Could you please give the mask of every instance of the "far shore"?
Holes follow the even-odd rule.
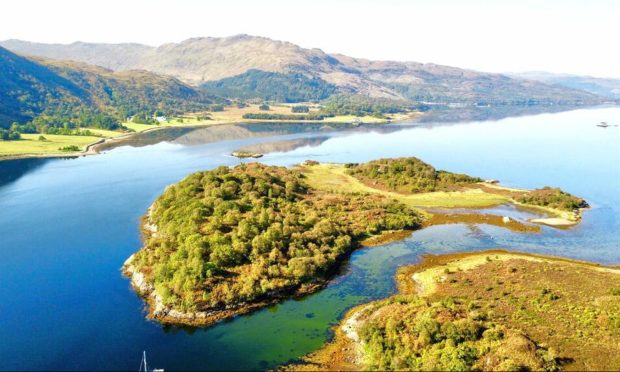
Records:
[[[329,118],[325,120],[258,120],[250,119],[227,121],[205,121],[197,123],[187,124],[166,124],[162,125],[152,124],[151,127],[133,132],[121,133],[120,131],[118,136],[106,138],[99,138],[95,141],[85,145],[84,150],[71,152],[34,153],[14,154],[0,155],[0,161],[33,158],[75,158],[99,154],[99,148],[104,145],[114,144],[128,139],[136,135],[160,130],[164,130],[172,128],[200,128],[224,125],[259,124],[315,124],[338,125],[348,125],[354,123],[350,120],[346,121],[329,120]],[[397,118],[382,121],[361,123],[365,125],[382,125],[392,123],[405,122],[420,115],[420,112],[415,111],[402,114]]]

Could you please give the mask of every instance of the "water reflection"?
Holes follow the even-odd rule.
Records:
[[[516,117],[546,113],[555,113],[583,108],[579,106],[559,105],[533,105],[529,106],[525,105],[521,106],[517,105],[505,105],[503,106],[471,106],[455,108],[444,106],[435,106],[431,108],[416,120],[419,123],[443,123],[473,121],[479,121],[498,120],[510,117]]]
[[[17,180],[26,174],[42,166],[50,160],[45,158],[29,158],[27,159],[21,159],[0,161],[0,188]]]

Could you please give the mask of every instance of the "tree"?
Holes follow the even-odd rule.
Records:
[[[269,105],[268,105],[264,103],[263,104],[259,106],[259,110],[265,111],[269,111],[270,109]]]

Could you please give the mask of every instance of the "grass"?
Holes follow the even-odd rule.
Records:
[[[118,131],[114,131],[102,129],[92,128],[83,128],[82,131],[89,131],[104,138],[115,138],[126,134],[126,133]]]
[[[470,188],[462,191],[446,192],[434,192],[414,194],[403,194],[377,189],[366,185],[357,179],[345,173],[345,169],[343,165],[335,164],[319,164],[303,168],[308,177],[308,181],[314,188],[335,192],[344,192],[377,193],[397,200],[411,207],[420,207],[427,208],[431,207],[456,208],[474,208],[494,206],[502,204],[510,201],[508,197],[502,195],[486,192],[480,189]]]
[[[83,151],[87,145],[102,140],[99,137],[87,136],[52,135],[48,134],[42,135],[47,139],[43,141],[38,140],[40,134],[22,134],[22,139],[17,141],[0,141],[0,156],[3,157],[36,154],[48,155],[63,154],[70,154],[74,152],[64,152],[57,150],[61,147],[72,146],[77,146]]]

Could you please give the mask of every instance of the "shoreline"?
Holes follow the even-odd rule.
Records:
[[[131,286],[140,297],[144,299],[148,319],[155,320],[166,325],[198,327],[209,327],[220,321],[259,310],[284,300],[301,298],[314,293],[328,285],[340,272],[342,265],[337,265],[327,278],[316,282],[288,288],[264,295],[262,299],[249,303],[241,303],[223,308],[203,311],[183,312],[166,306],[152,284],[146,282],[142,273],[136,271],[132,263],[135,256],[135,252],[124,262],[121,268],[122,274],[130,279]],[[360,249],[369,248],[401,240],[411,235],[415,230],[400,230],[396,231],[387,231],[359,242],[359,246],[348,253],[342,261],[343,264],[353,252]],[[156,226],[144,224],[145,229],[151,232],[156,232]]]
[[[416,232],[433,226],[457,223],[483,223],[505,228],[514,232],[527,233],[538,233],[540,230],[537,225],[530,226],[514,220],[509,224],[504,223],[501,216],[479,214],[478,219],[472,220],[472,214],[457,215],[430,216],[418,229],[409,229],[390,231],[385,231],[381,234],[364,239],[358,243],[358,247],[349,252],[340,265],[334,268],[334,272],[325,279],[317,282],[290,288],[266,295],[259,300],[249,303],[241,303],[223,308],[203,311],[184,312],[165,306],[153,286],[145,281],[142,273],[136,271],[132,263],[135,253],[130,256],[124,263],[121,269],[122,274],[130,279],[130,283],[138,295],[144,299],[147,312],[147,318],[167,325],[201,327],[209,327],[220,321],[259,310],[284,300],[301,298],[314,293],[328,285],[338,274],[342,266],[354,251],[371,248],[404,240]],[[147,232],[153,233],[157,231],[156,226],[145,223],[144,227]],[[477,252],[469,252],[462,255],[475,254]],[[507,251],[497,250],[497,252],[509,252]],[[459,221],[461,216],[466,219]]]
[[[145,282],[143,274],[135,271],[132,261],[136,254],[132,254],[125,262],[121,270],[123,274],[130,279],[130,283],[138,295],[146,301],[145,305],[148,314],[146,318],[157,321],[165,325],[199,327],[209,327],[223,320],[230,319],[274,304],[284,299],[298,299],[315,292],[327,285],[329,280],[324,281],[278,291],[279,292],[266,295],[264,299],[250,303],[240,303],[234,306],[229,306],[225,308],[204,311],[184,312],[171,308],[165,305],[153,285]]]
[[[65,153],[49,153],[15,154],[0,156],[0,162],[6,160],[15,160],[33,158],[79,158],[79,157],[96,155],[100,154],[98,147],[107,144],[113,144],[120,141],[128,139],[135,135],[172,128],[196,128],[196,129],[214,126],[251,124],[315,124],[338,125],[349,125],[353,122],[343,122],[319,120],[308,120],[304,121],[294,120],[242,120],[240,121],[235,121],[219,123],[211,123],[207,122],[196,124],[160,126],[155,124],[153,128],[149,128],[142,131],[125,133],[117,137],[107,138],[102,138],[92,143],[86,145],[84,150],[80,151]],[[420,112],[412,112],[399,119],[375,123],[362,123],[362,125],[384,125],[392,123],[399,123],[408,121],[424,114]]]

